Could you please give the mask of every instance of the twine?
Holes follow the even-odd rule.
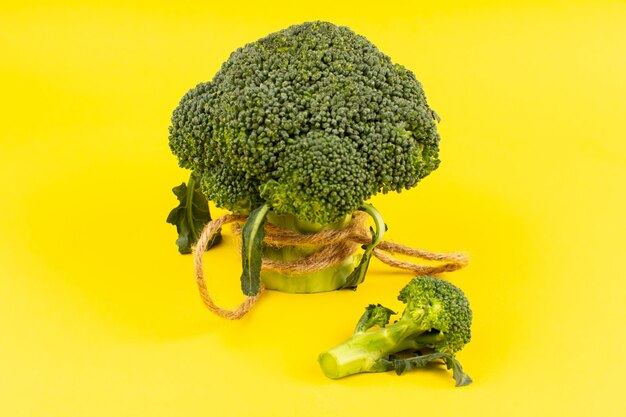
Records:
[[[371,235],[364,225],[367,215],[361,212],[355,212],[349,225],[343,229],[331,229],[309,234],[304,234],[284,229],[268,223],[264,225],[266,234],[263,243],[279,248],[286,246],[320,246],[322,249],[304,257],[291,261],[280,261],[262,258],[262,270],[292,274],[300,274],[318,271],[334,266],[355,253],[360,246],[371,242]],[[381,241],[372,253],[377,258],[384,263],[393,267],[410,271],[419,275],[427,275],[454,271],[465,267],[470,261],[465,253],[438,253],[410,247],[390,241]],[[230,223],[236,223],[233,227],[234,234],[241,235],[241,224],[245,223],[247,216],[228,214],[207,223],[193,251],[196,281],[202,301],[210,311],[225,319],[240,319],[252,308],[265,289],[262,281],[259,293],[254,296],[247,296],[242,303],[233,310],[229,310],[216,305],[208,292],[203,270],[203,255],[207,245],[223,226]],[[396,258],[393,253],[443,263],[433,266],[420,264]]]

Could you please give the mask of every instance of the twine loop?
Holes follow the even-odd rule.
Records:
[[[278,248],[286,246],[302,246],[321,247],[321,249],[299,259],[291,261],[281,261],[263,258],[261,270],[294,274],[300,274],[318,271],[334,266],[353,254],[363,245],[371,242],[371,235],[364,225],[367,215],[361,212],[355,212],[351,221],[345,229],[330,229],[308,234],[303,234],[266,223],[264,243]],[[469,262],[468,255],[459,252],[449,253],[438,253],[410,247],[394,242],[382,240],[373,251],[373,255],[385,264],[421,275],[427,275],[454,271],[465,267]],[[234,222],[233,230],[236,235],[241,234],[241,224],[245,223],[247,216],[227,214],[206,224],[193,250],[195,276],[201,298],[204,304],[210,311],[223,318],[230,319],[240,319],[252,308],[265,289],[262,281],[259,293],[254,296],[247,296],[242,303],[233,310],[228,310],[215,304],[207,288],[203,268],[203,255],[207,245],[223,226]],[[432,261],[442,262],[438,265],[425,265],[395,258],[396,254]]]

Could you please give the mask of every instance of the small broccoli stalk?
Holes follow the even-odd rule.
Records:
[[[421,367],[434,360],[443,359],[449,369],[453,369],[453,374],[458,386],[470,384],[472,380],[463,371],[461,366],[454,356],[471,338],[471,325],[472,313],[467,300],[461,290],[448,282],[437,278],[424,276],[413,279],[400,293],[398,299],[407,304],[401,319],[388,326],[391,311],[382,306],[370,305],[359,322],[354,335],[343,343],[321,354],[318,360],[325,375],[334,379],[365,372],[380,372],[395,370],[399,374],[414,368]],[[366,331],[377,325],[379,329]],[[433,352],[423,355],[421,351]]]

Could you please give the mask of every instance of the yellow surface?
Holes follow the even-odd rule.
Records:
[[[385,416],[408,415],[443,416],[618,416],[624,413],[626,284],[624,266],[626,151],[626,6],[624,2],[438,2],[318,3],[266,2],[139,3],[61,2],[3,5],[0,17],[1,148],[0,161],[0,416],[39,416]],[[349,26],[375,43],[382,51],[415,72],[424,85],[430,103],[442,117],[441,167],[414,190],[373,199],[390,226],[388,238],[437,251],[464,249],[472,255],[471,267],[447,276],[469,296],[475,312],[474,340],[458,355],[475,384],[456,390],[448,372],[435,368],[398,377],[393,374],[362,375],[339,381],[326,380],[317,367],[316,355],[349,335],[364,306],[375,301],[399,308],[395,295],[410,277],[374,263],[365,284],[358,291],[311,295],[267,294],[248,317],[236,323],[213,318],[200,303],[192,275],[192,259],[176,253],[174,228],[163,221],[176,200],[169,190],[187,177],[167,148],[168,120],[181,95],[198,82],[209,80],[233,49],[290,24],[321,18]],[[217,301],[228,306],[237,303],[239,266],[233,239],[227,234],[224,245],[206,255]]]

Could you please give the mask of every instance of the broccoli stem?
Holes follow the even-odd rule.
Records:
[[[341,344],[321,354],[318,359],[320,365],[325,375],[330,378],[335,379],[363,372],[381,372],[393,369],[389,363],[380,360],[392,354],[409,349],[417,349],[423,346],[414,339],[419,335],[428,330],[419,328],[414,322],[407,320],[401,320],[391,325],[369,332],[357,333]]]
[[[262,271],[261,279],[267,288],[290,293],[311,293],[331,291],[341,288],[345,285],[346,280],[360,260],[360,254],[354,254],[338,264],[323,270],[309,273],[293,274],[278,272]],[[346,228],[352,217],[348,215],[333,224],[323,225],[301,220],[292,215],[278,215],[270,211],[267,217],[267,221],[277,226],[302,233],[314,233],[322,230]],[[307,256],[319,250],[319,246],[287,246],[278,248],[265,245],[263,255],[269,259],[283,261],[293,261]]]

